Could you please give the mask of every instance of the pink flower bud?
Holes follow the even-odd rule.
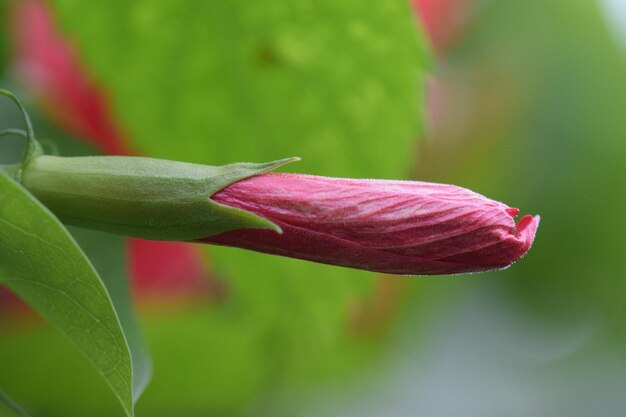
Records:
[[[241,229],[202,239],[202,242],[248,249],[260,252],[385,273],[421,275],[468,273],[508,267],[528,251],[534,239],[540,216],[524,216],[516,226],[514,219],[519,210],[457,186],[409,181],[339,179],[305,175],[268,173],[239,181],[216,193],[212,198],[216,202],[253,212],[274,222],[283,229],[282,235],[270,230]]]

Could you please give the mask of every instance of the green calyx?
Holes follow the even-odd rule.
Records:
[[[249,212],[220,204],[210,199],[212,195],[231,184],[246,178],[264,173],[299,159],[290,158],[262,164],[238,163],[222,166],[211,166],[141,157],[118,156],[70,157],[40,156],[31,161],[22,173],[22,184],[65,223],[130,236],[155,240],[191,241],[237,229],[250,228],[272,229],[281,234],[280,227],[268,220]]]
[[[190,241],[238,229],[252,228],[271,229],[278,233],[282,232],[279,226],[264,218],[250,212],[220,204],[212,200],[211,196],[231,184],[246,178],[270,171],[300,158],[289,158],[267,163],[238,163],[222,166],[211,166],[141,157],[120,156],[66,157],[44,155],[41,147],[34,134],[31,122],[22,104],[12,93],[0,89],[0,94],[12,99],[22,112],[27,130],[9,129],[0,132],[0,137],[8,135],[22,136],[28,141],[21,163],[3,166],[2,169],[19,182],[56,215],[63,223],[129,236],[155,240]]]

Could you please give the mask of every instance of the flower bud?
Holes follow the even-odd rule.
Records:
[[[303,175],[269,173],[249,178],[235,183],[216,193],[211,199],[222,204],[248,211],[270,220],[282,229],[282,235],[269,230],[236,230],[200,240],[207,243],[243,248],[265,253],[354,268],[386,273],[420,275],[465,273],[504,268],[521,258],[529,249],[534,239],[540,216],[524,216],[516,226],[514,219],[519,210],[460,187],[422,182],[342,179]]]
[[[68,157],[36,156],[22,170],[22,183],[64,222],[84,227],[154,240],[193,241],[236,247],[328,264],[393,274],[449,274],[482,271],[507,267],[524,255],[532,245],[540,217],[524,216],[516,227],[514,220],[518,210],[458,186],[409,181],[343,179],[294,174],[272,174],[267,172],[295,158],[263,164],[240,163],[217,167],[138,157]]]

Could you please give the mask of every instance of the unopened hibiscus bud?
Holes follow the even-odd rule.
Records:
[[[11,129],[0,132],[0,136],[15,134],[26,137],[27,145],[22,162],[8,171],[64,222],[84,227],[153,240],[194,241],[231,246],[334,265],[394,274],[447,274],[482,271],[507,267],[524,255],[532,245],[540,217],[524,216],[516,226],[514,219],[519,210],[460,187],[422,182],[342,179],[292,174],[272,174],[267,172],[299,158],[290,158],[264,164],[238,163],[219,167],[140,157],[60,157],[43,155],[27,115],[18,99],[8,91],[0,90],[0,94],[12,98],[23,112],[27,132]]]
[[[341,179],[293,174],[275,174],[266,172],[294,159],[288,159],[265,164],[235,164],[217,167],[138,157],[68,157],[36,156],[24,167],[21,178],[23,185],[66,223],[130,236],[159,240],[183,240],[231,246],[322,263],[393,274],[449,274],[482,271],[507,267],[524,255],[532,245],[540,217],[524,216],[516,226],[514,219],[518,210],[458,186],[409,181]]]
[[[261,252],[335,265],[393,274],[450,274],[482,271],[507,267],[522,257],[529,249],[534,239],[540,217],[524,216],[516,226],[514,219],[518,210],[463,188],[455,186],[421,182],[341,179],[302,175],[270,173],[253,177],[234,183],[212,196],[214,201],[254,213],[280,226],[282,234],[267,230],[237,230],[203,239],[202,242],[243,248]]]

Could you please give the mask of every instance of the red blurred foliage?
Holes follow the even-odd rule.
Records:
[[[17,76],[26,89],[38,99],[47,115],[62,129],[73,135],[90,143],[107,154],[127,154],[131,153],[120,128],[114,117],[104,92],[80,63],[76,49],[57,27],[50,11],[42,0],[23,0],[15,3],[12,14],[13,61]],[[183,295],[200,295],[210,289],[205,268],[198,252],[191,244],[175,242],[150,242],[131,238],[128,249],[130,263],[129,268],[136,292],[141,297],[168,299]]]
[[[0,286],[0,313],[3,317],[6,313],[11,312],[19,311],[21,310],[28,311],[28,309],[24,303],[11,292],[7,288]]]
[[[34,0],[25,0],[17,3],[13,11],[12,30],[14,45],[13,50],[17,76],[22,83],[40,102],[49,117],[70,134],[85,140],[107,154],[125,154],[129,153],[120,133],[119,127],[114,120],[106,99],[102,91],[80,65],[75,48],[63,36],[55,24],[51,14],[42,1]]]
[[[470,0],[411,0],[412,5],[419,17],[433,46],[436,51],[441,51],[451,44],[459,38],[467,21],[467,17]]]
[[[208,294],[215,301],[222,301],[227,294],[227,289],[224,283],[216,279],[207,279],[206,272],[199,253],[200,248],[194,245],[171,242],[150,241],[138,239],[129,239],[128,253],[131,260],[130,265],[130,274],[134,279],[134,294],[139,299],[163,299],[165,295],[169,299],[176,299],[183,298],[188,299],[202,297]]]

